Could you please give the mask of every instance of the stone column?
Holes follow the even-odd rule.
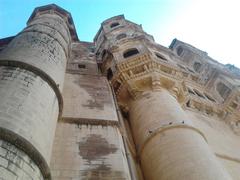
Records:
[[[37,14],[31,20],[26,28],[16,36],[4,50],[0,54],[0,151],[0,177],[7,179],[51,179],[49,165],[56,124],[57,120],[61,113],[62,105],[61,91],[63,86],[66,63],[69,51],[70,35],[66,20],[58,14],[50,10],[44,13]]]
[[[130,103],[130,110],[129,112],[131,125],[141,164],[144,175],[146,180],[224,180],[230,180],[231,178],[218,161],[213,153],[210,149],[203,134],[198,129],[194,128],[190,120],[177,101],[167,90],[162,89],[158,91],[150,91],[144,92],[135,100]]]

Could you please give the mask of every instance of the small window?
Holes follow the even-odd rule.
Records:
[[[221,96],[221,97],[225,99],[227,97],[229,97],[227,96],[231,93],[231,89],[224,84],[225,83],[220,82],[218,83],[216,88],[218,92]]]
[[[78,64],[78,68],[81,69],[85,69],[86,67],[86,65],[84,64]]]
[[[162,55],[158,53],[155,53],[156,57],[157,57],[162,60],[167,61],[167,59]]]
[[[126,37],[126,34],[120,34],[115,38],[118,40],[122,39]]]
[[[202,63],[196,62],[195,62],[193,66],[193,68],[196,72],[200,72],[200,69],[202,65],[200,64]]]
[[[119,25],[119,23],[117,22],[113,23],[109,26],[112,28],[113,28]]]
[[[126,58],[127,58],[134,55],[138,54],[140,52],[135,48],[131,49],[129,49],[123,53],[123,57]]]
[[[183,52],[183,48],[181,46],[177,48],[177,54],[178,56],[182,56]]]
[[[111,80],[113,76],[113,73],[110,67],[107,71],[107,79],[110,80]]]

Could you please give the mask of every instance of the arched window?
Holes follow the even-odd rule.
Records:
[[[126,37],[126,34],[122,33],[124,34],[120,34],[115,38],[118,40],[122,39]]]
[[[216,89],[221,96],[221,97],[225,99],[230,93],[231,91],[231,89],[227,87],[224,83],[220,82],[219,82],[216,87]]]
[[[113,76],[113,73],[110,67],[107,71],[107,79],[110,80],[111,80]]]
[[[177,48],[177,54],[178,56],[182,56],[183,52],[183,48],[181,46]]]
[[[156,57],[157,57],[162,60],[167,61],[167,59],[162,55],[158,53],[155,53]]]
[[[124,52],[123,55],[124,58],[127,58],[134,55],[138,54],[140,52],[135,48],[131,48],[133,49],[129,49]]]
[[[196,72],[200,72],[200,69],[202,65],[200,64],[202,63],[196,62],[195,62],[193,66],[193,68]]]
[[[119,23],[117,22],[113,23],[109,26],[112,28],[113,28],[119,25]]]

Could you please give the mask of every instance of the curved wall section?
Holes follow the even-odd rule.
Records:
[[[9,43],[8,47],[1,52],[0,57],[0,61],[16,61],[20,63],[25,63],[36,68],[40,70],[49,76],[48,78],[52,79],[58,87],[59,86],[61,90],[63,85],[64,79],[64,75],[68,54],[68,49],[70,40],[70,36],[66,25],[63,20],[61,20],[60,16],[53,14],[43,14],[38,17],[31,22],[30,22],[28,27],[26,28],[17,36]]]
[[[219,162],[207,144],[203,135],[198,129],[194,128],[192,122],[182,109],[177,100],[166,90],[162,89],[159,91],[146,91],[136,100],[132,101],[129,114],[130,114],[130,121],[134,138],[140,158],[142,170],[144,175],[147,180],[181,180],[185,179],[198,180],[212,180],[216,179],[221,180],[231,180],[231,177]]]
[[[51,179],[49,165],[57,118],[61,115],[62,105],[61,93],[64,81],[64,76],[69,50],[69,45],[71,38],[68,27],[64,19],[59,15],[50,11],[44,14],[38,14],[29,22],[27,27],[13,39],[7,47],[0,53],[0,95],[1,99],[0,104],[0,139],[9,143],[27,154],[40,170],[44,179]],[[34,173],[30,174],[31,179],[36,179]],[[4,169],[0,169],[0,174],[4,173]]]
[[[0,166],[1,178],[6,179],[16,180],[19,179],[30,179],[34,178],[34,180],[43,180],[43,177],[38,167],[31,159],[26,153],[20,150],[15,146],[10,143],[6,142],[7,141],[0,140]]]

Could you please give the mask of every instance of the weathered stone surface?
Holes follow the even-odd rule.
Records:
[[[64,102],[63,117],[66,118],[74,118],[91,119],[95,119],[100,121],[102,120],[117,121],[117,116],[111,90],[105,77],[97,76],[86,75],[72,74],[67,73],[65,77],[65,83],[63,91],[63,98]]]
[[[1,99],[0,104],[0,138],[11,143],[19,148],[23,151],[36,163],[40,170],[44,179],[51,179],[49,167],[54,136],[57,120],[62,110],[62,101],[61,92],[63,85],[67,59],[69,55],[69,49],[71,38],[67,23],[63,17],[57,13],[45,12],[47,13],[37,14],[28,22],[28,26],[21,32],[11,40],[7,47],[1,51],[0,58],[0,95]],[[30,179],[25,176],[18,179]]]
[[[152,92],[146,92],[141,96],[131,103],[130,110],[130,119],[133,130],[134,137],[141,159],[143,171],[146,179],[197,179],[210,179],[231,179],[219,162],[208,146],[204,136],[194,128],[192,122],[187,115],[183,111],[174,97],[170,95],[167,91],[162,89],[163,90]],[[164,108],[164,111],[159,110]],[[146,107],[142,106],[144,103]]]
[[[86,42],[75,42],[71,44],[71,52],[69,60],[68,60],[66,72],[68,73],[79,74],[87,74],[96,75],[100,73],[98,70],[97,62],[96,61],[96,57],[94,53],[95,49],[94,43]]]
[[[94,179],[105,180],[110,179],[130,179],[127,165],[126,161],[126,157],[124,153],[124,148],[120,133],[117,127],[103,126],[82,125],[63,123],[58,123],[54,144],[52,160],[51,161],[51,167],[53,178],[54,180],[65,179]]]
[[[9,43],[8,47],[1,52],[0,60],[5,61],[16,61],[21,63],[25,63],[34,67],[42,71],[58,85],[60,89],[62,88],[64,79],[64,75],[68,54],[69,38],[67,32],[66,25],[64,27],[64,22],[59,16],[52,14],[53,15],[47,14],[49,15],[43,15],[39,17],[35,20],[25,29]],[[62,29],[66,31],[64,34],[61,34]],[[51,24],[53,20],[56,24]],[[49,23],[51,26],[46,25]]]
[[[1,140],[0,141],[0,178],[4,180],[34,180],[42,180],[44,179],[38,167],[31,159],[27,154],[20,150],[15,146],[5,141]]]
[[[57,98],[54,92],[45,81],[38,76],[33,73],[32,72],[15,67],[4,66],[0,66],[0,95],[1,99],[0,104],[0,127],[8,130],[15,133],[22,137],[33,144],[38,151],[42,154],[48,163],[50,161],[51,153],[52,140],[54,137],[55,128],[58,115],[58,105]]]

